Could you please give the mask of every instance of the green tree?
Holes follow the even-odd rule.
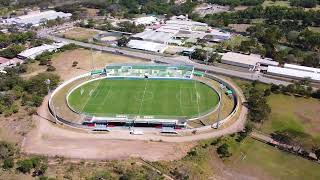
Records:
[[[120,47],[125,47],[129,41],[130,40],[126,37],[125,36],[121,37],[121,38],[117,40],[117,45]]]
[[[24,160],[19,160],[17,163],[18,166],[17,170],[23,173],[30,173],[31,169],[33,169],[33,163],[30,159],[26,159]]]
[[[201,49],[197,49],[199,48],[195,49],[193,53],[191,54],[191,58],[194,59],[202,61],[205,61],[207,58],[207,52],[205,50]]]
[[[229,150],[229,145],[225,143],[224,143],[217,148],[217,152],[220,156],[221,157],[230,157],[231,155],[230,151]]]

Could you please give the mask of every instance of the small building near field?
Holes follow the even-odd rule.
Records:
[[[267,66],[271,65],[274,66],[278,66],[279,64],[279,63],[269,58],[263,58],[259,55],[255,54],[251,54],[249,55],[238,53],[232,52],[229,52],[225,53],[221,53],[222,56],[221,61],[222,63],[236,66],[240,67],[249,68],[254,68],[257,66]]]
[[[165,44],[162,44],[153,42],[138,40],[130,40],[127,45],[129,48],[142,50],[154,52],[161,53],[162,53],[169,47]]]

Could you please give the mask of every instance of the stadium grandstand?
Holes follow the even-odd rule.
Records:
[[[126,64],[121,65],[117,64],[113,65],[106,65],[105,69],[107,77],[122,77],[151,78],[164,78],[185,79],[191,79],[193,74],[194,69],[193,66],[183,65],[150,65]]]

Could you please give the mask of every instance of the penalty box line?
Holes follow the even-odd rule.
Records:
[[[85,107],[88,103],[91,98],[91,96],[89,95],[86,102],[82,108],[81,111],[82,112]],[[100,86],[101,82],[100,80],[99,83],[94,89],[93,92]]]

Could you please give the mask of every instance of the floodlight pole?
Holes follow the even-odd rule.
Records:
[[[91,49],[90,47],[91,55],[91,66],[92,70],[91,68],[92,72],[94,69],[94,58],[92,48],[93,50],[93,46],[92,41],[93,41],[90,37],[90,41],[91,47],[90,45]]]

